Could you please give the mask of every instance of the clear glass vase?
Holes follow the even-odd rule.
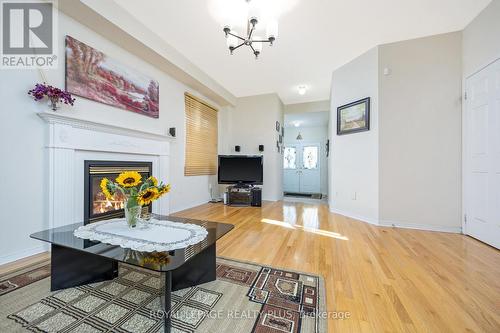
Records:
[[[142,207],[138,205],[131,206],[130,208],[128,204],[124,207],[125,213],[125,218],[129,227],[131,228],[135,228],[140,219]]]

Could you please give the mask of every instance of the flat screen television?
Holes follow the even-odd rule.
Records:
[[[246,184],[263,185],[263,156],[231,155],[219,155],[218,178],[218,184]]]

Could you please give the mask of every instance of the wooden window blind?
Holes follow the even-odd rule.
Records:
[[[185,176],[210,175],[214,175],[217,173],[218,139],[218,125],[217,110],[201,100],[185,92],[186,133],[185,167],[184,172]]]

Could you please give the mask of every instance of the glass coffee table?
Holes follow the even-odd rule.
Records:
[[[234,226],[229,224],[176,217],[153,215],[153,219],[184,223],[195,224],[204,227],[208,233],[206,238],[196,244],[166,252],[141,252],[95,241],[91,241],[74,236],[74,231],[83,225],[83,222],[46,230],[32,234],[30,237],[51,244],[51,291],[59,290],[112,279],[118,277],[118,262],[128,264],[159,272],[164,290],[161,295],[165,332],[171,332],[171,292],[216,280],[216,241],[232,230]]]

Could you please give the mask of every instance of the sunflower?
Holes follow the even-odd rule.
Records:
[[[156,177],[152,176],[150,177],[146,180],[151,182],[153,186],[157,186],[158,185],[158,181]]]
[[[105,196],[107,198],[105,199],[111,200],[113,199],[113,195],[110,191],[108,185],[109,187],[110,182],[109,179],[105,178],[103,178],[100,183],[100,186],[101,190]]]
[[[158,196],[159,197],[169,192],[171,187],[170,184],[166,184],[168,185],[162,186],[160,189],[159,187]]]
[[[140,264],[144,266],[151,266],[155,267],[168,264],[171,260],[169,255],[164,253],[158,252],[159,253],[155,252],[145,256],[140,260]]]
[[[159,194],[158,188],[152,187],[142,191],[138,194],[137,199],[138,203],[142,206],[150,204],[152,201],[156,200]]]
[[[139,173],[135,171],[126,171],[128,172],[123,172],[116,178],[116,182],[122,186],[125,187],[131,187],[136,186],[141,183],[142,176]]]

